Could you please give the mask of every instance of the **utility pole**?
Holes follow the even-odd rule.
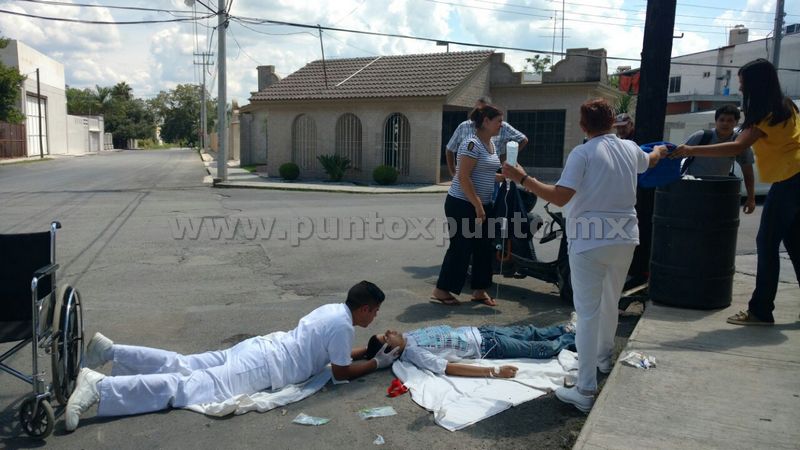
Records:
[[[41,102],[40,79],[40,72],[39,68],[36,69],[37,89],[38,123],[39,144],[40,150],[40,158],[44,159],[43,146],[43,136],[42,119]]]
[[[226,0],[218,0],[218,26],[217,30],[218,38],[218,58],[217,62],[218,70],[218,145],[217,166],[218,172],[217,176],[220,181],[227,181],[227,118],[226,109],[227,105],[226,94],[226,31],[228,16],[225,7]]]
[[[663,139],[669,81],[672,44],[677,0],[647,1],[647,8],[641,58],[640,87],[637,103],[635,122],[635,142],[641,144],[659,141]],[[629,273],[636,279],[649,276],[649,272],[652,232],[653,208],[655,189],[638,188],[636,208],[640,234],[640,244],[635,250]]]
[[[206,96],[206,66],[211,66],[210,58],[214,53],[194,53],[194,56],[201,56],[201,62],[194,61],[194,65],[201,65],[202,74],[201,97],[201,150],[205,151],[207,147],[207,142],[208,138],[207,131],[207,113],[206,109],[207,105]]]
[[[784,0],[777,0],[776,7],[776,11],[773,35],[774,39],[773,58],[772,62],[776,69],[779,67],[781,42],[783,27],[783,19],[785,15],[784,8]]]

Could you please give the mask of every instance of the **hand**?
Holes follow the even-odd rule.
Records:
[[[518,370],[516,366],[505,365],[504,366],[500,366],[499,371],[496,375],[496,377],[501,378],[514,378]]]
[[[666,145],[658,145],[653,148],[653,152],[658,152],[659,159],[662,159],[668,156],[668,149]]]
[[[496,174],[495,175],[495,182],[500,183],[504,181],[505,181],[505,177],[502,174],[498,173]]]
[[[684,144],[677,146],[674,151],[669,154],[668,158],[675,159],[682,158],[691,156],[691,152],[694,148],[693,146],[689,146]]]
[[[384,344],[382,348],[378,352],[373,359],[377,362],[377,369],[382,369],[391,366],[395,360],[399,357],[400,348],[395,348],[387,354],[385,352],[389,344]]]
[[[524,169],[519,165],[513,166],[507,163],[503,163],[502,172],[505,178],[508,178],[518,183],[520,179],[524,177],[525,173]]]
[[[486,220],[486,213],[484,209],[482,204],[478,204],[475,208],[476,216],[476,221],[477,223],[481,223]]]
[[[746,214],[750,214],[754,212],[756,205],[755,196],[751,197],[749,195],[743,207],[743,212]]]

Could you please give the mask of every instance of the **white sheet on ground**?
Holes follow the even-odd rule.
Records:
[[[302,383],[288,385],[277,391],[262,391],[248,395],[244,394],[233,397],[222,402],[212,403],[206,403],[187,406],[186,409],[212,416],[222,417],[231,414],[240,415],[252,411],[265,412],[275,408],[299,401],[319,391],[333,377],[329,365],[321,372]]]
[[[459,362],[484,366],[514,365],[519,368],[516,377],[511,379],[489,378],[476,378],[439,375],[417,367],[409,362],[398,360],[393,364],[392,368],[397,377],[408,387],[414,402],[434,413],[435,422],[447,430],[456,431],[510,408],[543,395],[563,385],[564,378],[568,371],[577,368],[577,354],[567,350],[562,350],[557,358],[546,360],[527,359],[481,360],[465,360]]]

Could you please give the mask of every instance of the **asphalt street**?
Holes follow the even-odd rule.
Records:
[[[52,219],[63,223],[58,238],[59,280],[77,286],[84,300],[84,322],[87,339],[97,330],[119,343],[151,346],[189,353],[224,347],[250,336],[294,328],[298,319],[321,304],[343,301],[347,289],[362,278],[376,282],[388,296],[370,329],[357,329],[356,341],[365,343],[370,334],[390,328],[404,330],[435,324],[468,325],[532,323],[541,327],[565,321],[573,308],[559,300],[554,286],[535,280],[496,277],[498,308],[469,303],[449,308],[428,301],[445,250],[441,223],[444,194],[370,195],[213,188],[201,183],[206,173],[198,154],[190,150],[127,151],[25,164],[0,165],[0,234],[45,230]],[[586,416],[548,395],[524,404],[454,434],[436,426],[431,415],[414,404],[407,395],[390,400],[385,394],[393,375],[384,370],[345,385],[333,386],[301,402],[268,413],[216,419],[185,411],[173,411],[123,418],[95,418],[91,408],[75,433],[66,434],[61,419],[45,445],[49,448],[253,448],[371,448],[377,434],[384,436],[387,448],[570,448]],[[28,387],[8,375],[0,373],[0,437],[8,447],[37,446],[23,435],[15,416]],[[737,252],[743,254],[753,253],[760,206],[752,216],[742,216]],[[363,421],[355,414],[360,408],[391,405],[400,413],[394,417]],[[303,427],[290,422],[300,412],[333,419],[323,427]],[[10,362],[27,370],[31,355],[25,351]]]

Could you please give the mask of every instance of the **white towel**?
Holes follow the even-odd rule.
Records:
[[[265,412],[275,408],[299,401],[319,391],[333,377],[329,365],[321,372],[302,383],[289,385],[275,392],[263,391],[248,395],[244,394],[233,397],[222,402],[190,405],[186,409],[212,416],[222,417],[231,414],[240,415],[252,411]]]
[[[456,431],[517,405],[536,398],[562,385],[568,371],[577,367],[577,354],[567,350],[562,350],[557,359],[543,360],[530,359],[478,360],[466,360],[458,362],[483,366],[513,365],[519,368],[515,378],[510,379],[490,378],[478,378],[437,375],[405,361],[397,360],[392,367],[395,374],[408,387],[414,402],[434,413],[435,422],[447,430]]]

